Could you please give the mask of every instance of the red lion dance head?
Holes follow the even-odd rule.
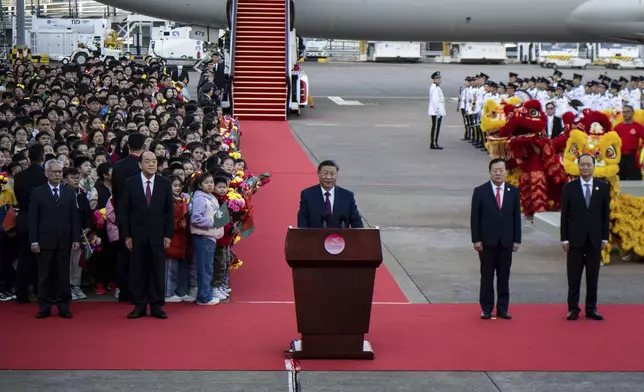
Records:
[[[504,109],[507,120],[507,122],[499,131],[499,136],[503,137],[520,138],[533,138],[538,136],[546,127],[547,123],[546,116],[543,112],[539,100],[530,100],[514,106],[506,105]]]

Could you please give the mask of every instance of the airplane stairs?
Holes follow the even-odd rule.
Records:
[[[288,0],[233,0],[234,24],[234,48],[232,62],[233,79],[232,84],[233,115],[241,119],[258,120],[286,120],[287,110],[287,64]]]

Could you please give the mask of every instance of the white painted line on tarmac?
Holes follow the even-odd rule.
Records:
[[[342,98],[338,96],[329,96],[328,99],[332,101],[338,105],[345,106],[360,106],[364,105],[361,102],[357,101],[346,101]]]

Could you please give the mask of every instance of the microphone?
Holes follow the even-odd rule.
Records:
[[[323,212],[320,214],[321,216],[322,227],[326,229],[328,226],[329,213]]]
[[[339,214],[339,218],[340,224],[342,229],[345,229],[347,226],[347,221],[348,221],[346,213],[345,214],[344,212]]]

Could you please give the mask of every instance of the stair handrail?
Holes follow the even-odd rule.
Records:
[[[230,28],[230,46],[229,50],[230,62],[230,75],[231,83],[234,83],[235,59],[236,28],[237,6],[237,0],[230,0],[231,7]]]
[[[285,27],[285,45],[286,49],[285,52],[286,56],[285,69],[287,83],[289,83],[290,75],[290,71],[291,71],[289,66],[290,62],[290,26],[291,22],[290,18],[291,12],[291,0],[284,0],[286,4],[286,8],[285,19],[286,20]]]

